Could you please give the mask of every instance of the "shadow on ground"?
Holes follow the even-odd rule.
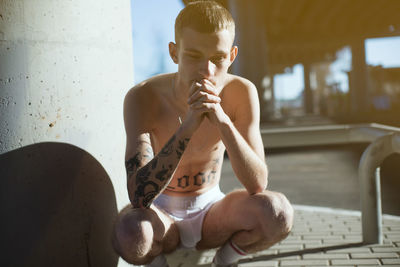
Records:
[[[331,250],[346,249],[360,247],[365,245],[361,242],[356,242],[358,243],[352,243],[337,245],[327,246],[323,246],[315,248],[306,249],[300,250],[295,251],[283,252],[277,254],[265,255],[249,258],[245,258],[240,260],[239,263],[244,263],[260,261],[269,261],[269,260],[281,258],[295,256],[301,256],[306,254],[310,254],[330,251]]]

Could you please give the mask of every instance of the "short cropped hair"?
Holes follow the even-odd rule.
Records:
[[[222,30],[227,30],[231,33],[233,41],[235,34],[235,24],[233,19],[229,11],[217,2],[208,0],[204,1],[198,1],[200,0],[188,3],[185,8],[181,10],[177,17],[175,21],[175,41],[177,44],[180,39],[183,28],[188,27],[198,32],[203,33],[213,33]]]

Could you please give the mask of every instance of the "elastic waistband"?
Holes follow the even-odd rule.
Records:
[[[202,194],[195,196],[171,196],[164,194],[159,195],[154,202],[157,206],[157,204],[161,204],[160,206],[167,204],[169,208],[176,209],[200,208],[202,208],[215,198],[222,194],[218,183],[213,188]]]

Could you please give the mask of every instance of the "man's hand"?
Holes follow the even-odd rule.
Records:
[[[215,124],[220,123],[227,119],[227,116],[220,105],[221,99],[218,94],[220,93],[210,81],[206,79],[204,79],[199,82],[195,82],[192,86],[190,91],[188,100],[189,108],[189,113],[191,111],[201,118],[200,123],[205,116],[209,118],[211,122]]]

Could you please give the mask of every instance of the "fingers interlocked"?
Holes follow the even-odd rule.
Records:
[[[215,105],[220,103],[221,99],[218,94],[214,86],[210,81],[204,79],[199,82],[194,82],[189,93],[188,103],[192,109],[200,110],[203,112],[209,112],[215,109]]]

